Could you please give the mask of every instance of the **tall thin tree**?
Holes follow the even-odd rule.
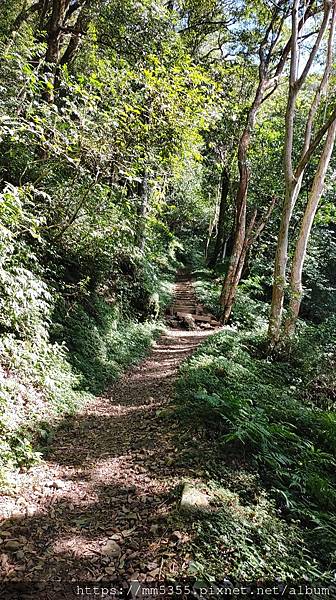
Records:
[[[313,136],[315,118],[323,96],[329,82],[331,66],[331,52],[335,22],[335,0],[324,0],[323,7],[323,16],[313,45],[303,68],[300,73],[299,13],[303,3],[299,0],[294,0],[292,12],[292,27],[290,61],[290,73],[285,124],[284,172],[285,180],[285,197],[283,205],[276,251],[272,300],[268,334],[271,347],[275,346],[280,341],[286,281],[286,273],[288,257],[289,229],[294,208],[302,186],[303,176],[307,165],[316,151],[325,135],[333,124],[336,117],[336,108]],[[299,94],[310,72],[329,25],[328,55],[324,72],[310,107],[307,119],[303,144],[301,152],[294,167],[294,159],[295,114]]]
[[[250,175],[248,164],[248,154],[253,130],[255,126],[259,111],[262,105],[275,91],[291,50],[292,44],[292,38],[284,42],[280,52],[278,47],[280,43],[284,25],[288,15],[288,3],[282,1],[274,4],[270,20],[259,47],[259,58],[258,85],[251,105],[247,115],[246,123],[238,144],[238,157],[239,179],[235,204],[236,211],[235,220],[235,229],[233,247],[228,269],[221,293],[222,321],[226,322],[230,315],[242,271],[241,266],[246,239],[246,235],[251,229],[253,214],[249,225],[247,221],[247,200]],[[303,12],[297,24],[297,35],[313,12],[314,0],[306,1]]]

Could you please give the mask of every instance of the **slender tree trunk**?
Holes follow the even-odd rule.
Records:
[[[285,186],[286,190],[278,238],[274,269],[273,289],[268,334],[271,349],[280,341],[286,281],[287,258],[289,238],[289,227],[294,207],[302,186],[302,181],[305,167],[311,155],[315,150],[328,129],[323,126],[312,141],[314,119],[322,98],[326,91],[330,77],[333,53],[333,42],[335,23],[335,2],[325,1],[323,20],[318,31],[316,39],[300,75],[299,36],[300,21],[299,16],[300,0],[294,0],[292,16],[291,57],[289,86],[285,122],[285,136],[284,159]],[[295,114],[297,97],[309,73],[328,25],[330,22],[326,59],[324,72],[311,104],[307,120],[302,151],[296,170],[293,166],[293,147]],[[333,113],[325,125],[332,126]]]
[[[279,342],[281,331],[282,316],[286,283],[286,272],[288,256],[287,255],[288,251],[289,229],[293,209],[300,189],[300,185],[293,185],[289,184],[286,190],[286,194],[281,218],[281,222],[278,237],[273,279],[272,300],[268,335],[272,346],[274,346]]]
[[[255,125],[257,114],[263,102],[274,93],[290,52],[293,48],[297,49],[298,33],[312,13],[313,0],[309,0],[305,5],[303,13],[299,19],[299,8],[300,0],[294,0],[295,27],[290,38],[280,53],[280,57],[271,76],[270,67],[281,32],[288,13],[282,13],[282,3],[274,7],[274,13],[259,48],[259,82],[253,102],[248,114],[247,122],[239,143],[238,153],[239,183],[236,200],[236,219],[234,243],[227,274],[223,286],[220,300],[223,312],[223,320],[226,313],[226,305],[232,295],[230,290],[235,278],[244,243],[246,226],[246,209],[249,180],[249,172],[247,162],[247,156],[251,138],[251,134]],[[314,47],[309,59],[314,57],[318,48]],[[292,79],[296,78],[297,73],[293,74],[293,63],[292,66]]]
[[[232,278],[231,284],[224,309],[222,319],[225,324],[230,317],[236,295],[237,290],[242,274],[248,249],[252,242],[252,235],[253,229],[255,225],[257,214],[257,209],[255,209],[249,224],[246,231],[236,269],[234,274]]]
[[[71,36],[70,40],[67,47],[64,52],[59,62],[61,66],[62,65],[70,65],[74,60],[82,43],[83,37],[87,32],[90,23],[91,17],[89,7],[90,9],[90,0],[83,4],[83,5],[75,23],[74,28],[74,32]]]
[[[22,9],[14,21],[11,28],[11,33],[12,37],[15,35],[20,28],[23,23],[29,18],[31,14],[38,11],[40,7],[40,1],[38,1],[27,7],[27,3],[26,1]]]
[[[241,223],[237,230],[236,230],[233,248],[229,263],[228,271],[225,279],[221,295],[220,301],[222,308],[222,318],[223,322],[226,322],[225,318],[226,310],[227,305],[232,294],[232,289],[234,286],[235,275],[241,254],[243,246],[245,235],[246,207],[246,202],[245,205],[245,212],[243,216],[244,223]]]
[[[220,301],[222,308],[222,319],[225,323],[224,317],[227,303],[231,294],[230,290],[234,282],[235,275],[242,251],[245,238],[246,226],[247,196],[250,175],[247,160],[248,152],[251,140],[251,135],[255,125],[258,111],[262,103],[266,82],[261,73],[260,79],[253,103],[249,112],[246,125],[239,142],[238,151],[239,182],[236,199],[235,236],[227,274],[223,286]]]
[[[223,241],[222,247],[221,250],[221,259],[223,262],[225,258],[226,258],[228,242],[229,241],[229,237],[226,237]]]
[[[245,263],[248,247],[244,243],[243,247],[238,264],[232,283],[222,318],[223,323],[227,323],[231,315],[235,300],[237,292],[238,287],[241,279],[243,270]]]
[[[52,77],[48,82],[48,85],[43,94],[45,99],[48,103],[52,103],[54,100],[54,91],[57,66],[59,61],[61,38],[62,31],[61,29],[64,23],[65,14],[69,4],[69,0],[53,0],[52,5],[52,11],[47,30],[47,48],[45,57],[46,63],[46,72],[51,73]]]
[[[297,84],[299,60],[298,42],[299,0],[294,0],[292,12],[291,62],[290,67],[290,78],[285,120],[284,172],[285,174],[285,197],[282,211],[280,227],[278,237],[274,268],[272,298],[268,332],[271,347],[274,347],[279,341],[280,337],[286,280],[286,274],[289,233],[290,222],[294,206],[301,187],[302,177],[301,175],[300,182],[296,182],[293,171],[293,164],[292,155],[293,149],[294,129],[295,109],[297,96],[299,90]]]
[[[65,13],[69,3],[69,0],[53,0],[53,7],[48,29],[47,45],[46,58],[46,62],[49,63],[57,64],[59,58],[60,48],[61,28],[63,24],[64,20]]]
[[[238,264],[244,242],[246,225],[247,191],[248,188],[249,174],[247,166],[247,153],[251,136],[249,128],[246,128],[240,141],[238,156],[239,156],[240,174],[239,188],[237,193],[236,202],[235,232],[233,246],[226,277],[223,286],[220,301],[223,313],[223,320],[235,274]]]
[[[214,267],[216,264],[222,248],[225,234],[225,225],[227,213],[228,206],[228,202],[229,184],[230,183],[229,176],[227,169],[223,167],[221,178],[221,190],[220,205],[216,238],[215,245],[211,259],[209,262],[209,267]]]
[[[52,0],[52,11],[47,28],[47,48],[45,57],[47,68],[52,74],[52,80],[45,93],[45,98],[48,102],[52,102],[54,98],[54,88],[58,88],[58,69],[59,65],[71,64],[75,57],[81,43],[82,37],[87,31],[91,19],[89,10],[90,0],[86,0],[80,4],[73,8],[74,4],[70,4],[70,0]],[[63,31],[68,19],[78,10],[80,11],[72,28],[71,37],[61,57],[61,47]],[[40,25],[43,27],[43,20]]]
[[[290,284],[290,296],[289,315],[285,324],[285,333],[287,337],[292,337],[295,331],[296,322],[299,314],[303,294],[302,285],[302,272],[307,250],[307,246],[314,219],[323,190],[326,174],[330,161],[335,142],[336,132],[336,120],[329,129],[324,148],[320,158],[304,215],[302,221],[296,245],[292,264]]]
[[[237,289],[243,274],[246,258],[251,247],[263,231],[271,215],[276,202],[276,198],[274,195],[271,199],[268,209],[265,214],[257,222],[257,207],[254,211],[247,227],[241,251],[235,272],[234,274],[226,301],[226,305],[223,312],[222,320],[225,324],[230,317],[236,295]]]
[[[145,174],[141,186],[141,200],[139,212],[139,224],[137,238],[137,242],[139,249],[143,252],[145,248],[146,240],[146,225],[149,203],[149,190],[147,174]]]
[[[213,232],[216,226],[217,221],[218,217],[218,197],[217,197],[215,209],[213,216],[210,217],[209,227],[208,230],[208,234],[205,249],[205,257],[206,261],[208,259],[209,249]],[[210,200],[210,193],[209,195],[209,202]],[[218,195],[216,196],[219,196],[219,192],[218,190]]]
[[[260,83],[251,109],[248,117],[248,121],[240,140],[238,151],[238,163],[240,176],[236,199],[235,233],[234,238],[233,247],[225,280],[223,286],[220,301],[222,308],[222,320],[225,324],[227,317],[224,315],[230,314],[235,294],[235,277],[244,244],[246,227],[247,195],[250,175],[247,162],[247,156],[251,138],[251,134],[255,124],[257,113],[262,101],[263,91],[263,83]]]

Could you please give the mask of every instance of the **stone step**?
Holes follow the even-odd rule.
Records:
[[[174,302],[173,306],[176,307],[186,308],[186,307],[195,309],[197,308],[195,303],[183,302]]]
[[[200,315],[194,314],[196,315],[192,315],[195,321],[206,322],[211,323],[211,322],[213,319],[213,317],[208,315],[204,315],[198,314]]]
[[[193,313],[192,313],[188,310],[184,311],[180,310],[173,313],[175,316],[175,313],[177,317],[183,318],[187,315],[189,315],[196,321],[212,323],[213,317],[208,315],[204,315]]]
[[[187,278],[180,277],[176,283],[174,291],[173,302],[168,311],[173,320],[176,318],[187,322],[187,318],[192,322],[204,323],[204,327],[219,326],[219,324],[213,315],[209,314],[199,302],[197,298],[193,287]]]
[[[182,294],[175,294],[175,297],[193,297],[194,299],[195,295],[191,293],[190,294],[182,293],[184,294],[180,293]]]

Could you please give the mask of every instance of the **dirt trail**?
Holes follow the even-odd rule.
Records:
[[[14,496],[4,498],[0,506],[3,520],[0,524],[3,542],[0,547],[2,575],[11,580],[93,580],[140,576],[142,580],[186,571],[188,565],[179,549],[183,541],[174,534],[174,521],[171,517],[178,504],[176,489],[186,474],[184,466],[179,463],[175,443],[176,429],[164,417],[161,411],[171,400],[179,366],[210,332],[203,331],[168,330],[153,347],[150,356],[139,365],[131,369],[111,388],[106,396],[98,398],[74,417],[66,420],[56,433],[45,462],[21,477],[20,486]]]

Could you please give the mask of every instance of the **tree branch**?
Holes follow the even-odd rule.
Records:
[[[39,1],[26,8],[24,8],[19,14],[14,21],[13,25],[12,26],[12,34],[18,31],[23,23],[28,17],[39,9],[40,3]]]
[[[326,122],[320,129],[299,162],[294,175],[296,181],[302,174],[311,157],[314,153],[325,135],[333,124],[336,119],[336,105],[329,118]]]
[[[336,3],[334,5],[331,17],[330,28],[327,47],[327,54],[325,67],[323,75],[314,97],[308,116],[305,132],[304,143],[302,155],[308,150],[312,135],[313,123],[314,119],[322,98],[327,89],[331,73],[333,57],[333,47],[335,28],[335,19]]]
[[[252,242],[253,244],[260,235],[264,229],[269,220],[272,213],[275,205],[277,201],[277,198],[278,197],[274,196],[271,198],[271,202],[269,207],[264,216],[256,223],[256,227],[252,238]]]
[[[297,79],[296,84],[297,90],[300,90],[302,86],[306,79],[321,43],[329,21],[331,10],[332,5],[330,0],[324,0],[324,14],[322,23],[320,28],[314,45],[310,53],[305,66],[302,72],[300,77]]]

